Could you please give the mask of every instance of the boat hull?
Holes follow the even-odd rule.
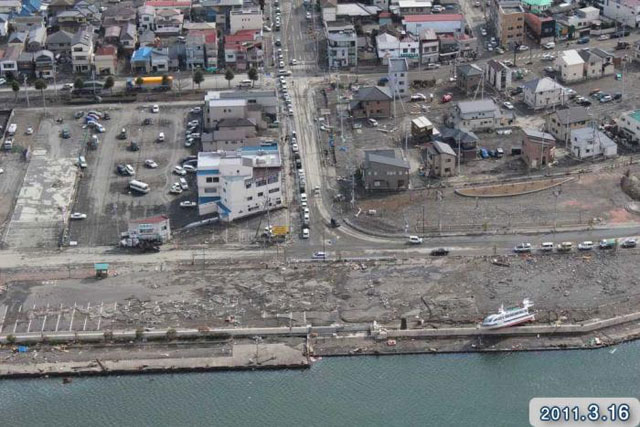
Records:
[[[494,325],[486,325],[482,324],[481,327],[483,329],[498,329],[503,328],[510,327],[521,324],[534,321],[535,319],[534,313],[517,319],[514,319],[508,322],[501,323]]]

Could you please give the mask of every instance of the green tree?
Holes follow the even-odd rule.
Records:
[[[225,73],[224,79],[228,81],[229,89],[230,87],[231,81],[234,79],[235,75],[231,69],[227,69],[225,72]]]
[[[39,79],[35,81],[34,86],[36,90],[40,90],[42,95],[43,103],[43,109],[46,109],[45,96],[44,91],[47,87],[47,83],[43,79]]]
[[[144,81],[142,77],[141,76],[137,78],[136,77],[135,84],[138,86],[142,86]]]
[[[193,77],[193,82],[198,85],[199,89],[201,84],[204,80],[204,75],[201,69],[198,69],[194,72]]]
[[[247,73],[248,78],[252,81],[252,87],[253,87],[255,82],[258,81],[259,77],[258,70],[254,67],[253,67],[249,69]]]
[[[17,100],[18,93],[20,90],[20,85],[16,80],[12,80],[14,81],[11,81],[11,88],[15,95],[14,102]]]
[[[108,76],[104,84],[104,89],[110,89],[112,94],[112,90],[115,84],[115,81],[113,77],[112,76]]]
[[[82,89],[84,86],[84,82],[81,78],[77,78],[74,82],[74,88],[77,89]]]

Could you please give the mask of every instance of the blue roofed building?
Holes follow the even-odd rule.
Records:
[[[277,144],[266,146],[244,147],[236,151],[201,152],[198,156],[197,165],[198,205],[200,215],[218,214],[221,221],[226,222],[231,222],[238,219],[282,207],[282,193],[281,160]]]

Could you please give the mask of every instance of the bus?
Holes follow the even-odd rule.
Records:
[[[129,183],[129,188],[134,191],[145,194],[149,192],[151,190],[150,189],[149,185],[143,182],[135,180],[131,180]]]
[[[148,91],[146,90],[163,91],[170,90],[173,84],[173,76],[166,76],[166,80],[161,76],[149,76],[147,77],[142,77],[140,81],[141,84],[138,84],[137,78],[131,78],[127,79],[126,86],[127,91]]]

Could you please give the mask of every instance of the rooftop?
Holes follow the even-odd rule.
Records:
[[[435,14],[433,15],[410,15],[403,18],[403,22],[427,22],[450,21],[463,21],[463,14]]]
[[[479,112],[488,111],[493,111],[497,110],[496,105],[493,100],[489,99],[484,100],[468,101],[459,102],[458,107],[461,113],[464,114]]]
[[[421,116],[417,118],[412,120],[412,124],[419,128],[428,128],[433,127],[433,125],[431,121],[424,116]]]
[[[433,148],[440,154],[445,154],[449,155],[456,156],[456,154],[452,148],[447,144],[443,142],[437,141],[433,141],[432,144]]]
[[[390,58],[388,68],[390,73],[400,72],[404,72],[408,71],[408,66],[406,58]]]
[[[354,97],[354,101],[387,101],[392,99],[392,95],[390,90],[388,87],[374,86],[366,87],[360,88],[358,92]]]
[[[527,89],[537,92],[542,92],[563,89],[563,86],[558,83],[549,77],[545,77],[540,79],[536,79],[525,83],[523,86]]]
[[[149,218],[132,219],[129,221],[130,223],[139,224],[154,223],[158,223],[163,222],[169,220],[168,216],[162,215],[157,215],[159,216],[147,217]]]
[[[560,57],[568,66],[575,65],[583,64],[585,62],[584,61],[580,55],[576,50],[570,49],[571,50],[567,50],[563,51]]]
[[[548,133],[540,131],[536,129],[530,128],[522,128],[523,132],[529,137],[531,137],[543,140],[542,142],[548,141],[552,142],[556,142],[554,136]]]
[[[557,110],[556,115],[558,122],[563,125],[586,121],[590,120],[589,112],[586,108],[579,106],[576,106],[565,109]],[[640,110],[637,111],[640,113]],[[640,122],[640,115],[639,120]]]
[[[365,167],[368,167],[370,163],[375,163],[384,164],[400,168],[409,169],[409,162],[405,159],[396,157],[396,152],[392,149],[387,150],[365,150]]]

